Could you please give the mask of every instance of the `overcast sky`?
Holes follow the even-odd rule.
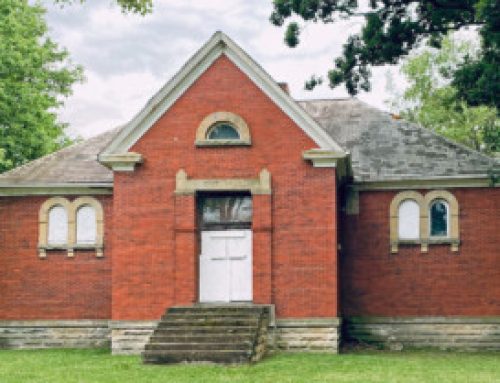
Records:
[[[70,133],[89,137],[127,122],[164,83],[170,79],[198,48],[206,42],[215,31],[220,30],[227,34],[259,63],[275,80],[287,82],[295,99],[347,97],[343,88],[332,90],[325,85],[311,92],[303,91],[304,82],[312,73],[324,75],[330,66],[334,57],[339,55],[346,37],[359,29],[359,24],[351,21],[344,21],[335,25],[307,25],[301,37],[302,44],[292,50],[283,44],[283,29],[275,27],[269,23],[268,18],[272,9],[270,0],[154,0],[154,12],[147,16],[124,15],[112,0],[87,0],[86,4],[76,4],[62,8],[53,5],[52,0],[43,0],[44,5],[48,8],[47,19],[51,35],[56,42],[68,49],[74,62],[82,65],[85,70],[86,82],[74,86],[74,94],[67,101],[60,113],[60,120],[70,123]],[[360,99],[380,108],[384,108],[384,102],[389,96],[386,90],[387,68],[380,68],[374,72],[372,92],[360,95]]]

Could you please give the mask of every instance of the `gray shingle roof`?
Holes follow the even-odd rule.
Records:
[[[357,99],[340,99],[338,100],[321,100],[299,101],[300,105],[317,121],[334,140],[350,152],[354,177],[357,182],[423,179],[446,177],[472,177],[485,175],[489,169],[495,165],[495,160],[443,138],[417,125],[400,120],[393,119],[389,114],[371,107]],[[44,184],[88,184],[113,183],[113,172],[97,162],[97,156],[121,129],[117,128],[39,159],[0,175],[0,185],[18,186]]]
[[[14,185],[19,186],[41,184],[78,184],[83,183],[88,184],[109,183],[113,183],[113,175],[111,171],[97,161],[97,155],[111,140],[119,130],[119,128],[104,133],[35,160],[0,175],[0,186],[5,185]]]
[[[495,160],[451,141],[415,124],[393,118],[390,114],[374,108],[354,98],[348,99],[299,101],[300,105],[323,127],[332,138],[350,152],[353,171],[355,181],[378,181],[424,179],[451,177],[478,177],[486,174],[489,169],[495,165]]]

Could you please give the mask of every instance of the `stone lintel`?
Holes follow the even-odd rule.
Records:
[[[254,195],[266,195],[271,194],[271,175],[267,169],[262,169],[258,178],[246,179],[235,178],[221,179],[188,179],[187,173],[181,168],[176,175],[176,187],[175,194],[180,195],[193,195],[198,191],[249,191]]]

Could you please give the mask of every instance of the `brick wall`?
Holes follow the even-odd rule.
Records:
[[[470,189],[449,189],[458,200],[460,211],[459,221],[461,245],[457,253],[451,252],[449,245],[430,245],[428,253],[420,253],[420,246],[400,246],[398,254],[391,254],[389,247],[389,205],[396,192],[359,192],[359,215],[343,217],[342,236],[343,251],[340,256],[341,294],[342,316],[500,316],[500,229],[498,225],[500,214],[500,188]]]
[[[109,319],[111,314],[111,258],[111,249],[109,241],[112,202],[110,196],[97,197],[102,203],[105,215],[105,238],[104,258],[96,258],[94,252],[75,250],[75,258],[68,258],[64,251],[47,251],[47,259],[40,259],[37,252],[38,238],[38,217],[40,206],[48,197],[0,197],[0,320],[19,319]],[[75,197],[67,197],[70,201]]]
[[[174,197],[176,171],[183,168],[190,178],[257,178],[263,167],[271,171],[273,196],[254,196],[254,295],[260,303],[275,303],[278,317],[336,317],[337,301],[335,195],[335,175],[333,170],[314,168],[302,159],[302,151],[317,146],[293,122],[238,69],[224,56],[216,61],[171,108],[130,150],[144,154],[145,162],[132,173],[115,174],[113,252],[113,319],[158,319],[167,306],[197,301],[197,265],[198,247],[195,220],[194,197]],[[252,147],[194,148],[196,129],[205,116],[216,111],[229,111],[239,115],[248,123],[252,137]]]

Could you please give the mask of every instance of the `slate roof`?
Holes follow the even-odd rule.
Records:
[[[88,184],[113,183],[113,173],[106,167],[101,164],[97,161],[97,156],[118,132],[120,128],[117,128],[68,147],[30,162],[24,165],[11,170],[0,175],[0,186],[7,185],[17,186],[43,184],[79,184],[83,183]]]
[[[357,182],[444,178],[449,177],[462,178],[474,178],[483,176],[496,164],[495,160],[440,136],[416,124],[393,118],[390,114],[372,107],[354,98],[346,99],[299,101],[300,105],[322,126],[333,139],[351,153],[351,160],[354,178]]]
[[[348,99],[298,101],[299,105],[307,111],[325,130],[334,140],[351,153],[351,159],[354,178],[356,182],[425,179],[455,177],[470,178],[484,176],[490,168],[495,165],[495,160],[439,136],[417,125],[392,118],[390,114],[371,107],[356,99]],[[117,128],[36,160],[0,175],[0,186],[16,186],[44,184],[90,184],[113,183],[113,172],[97,161],[98,155],[122,128]]]

